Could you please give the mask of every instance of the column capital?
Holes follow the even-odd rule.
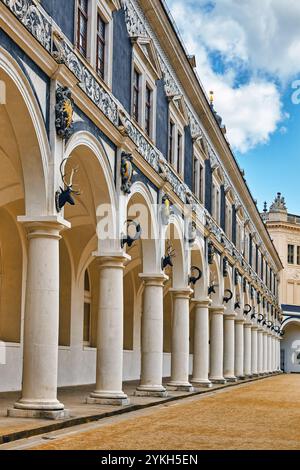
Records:
[[[245,322],[245,320],[240,318],[235,318],[235,323],[240,324],[242,324],[242,326]]]
[[[220,314],[224,315],[224,313],[226,309],[227,308],[222,305],[218,306],[213,306],[209,307],[210,313],[215,314]]]
[[[180,298],[189,299],[193,291],[190,287],[184,287],[182,288],[173,288],[169,289],[169,292],[176,298]]]
[[[207,299],[191,299],[191,302],[195,304],[196,307],[203,308],[209,308],[212,302],[210,298],[205,298]]]
[[[252,330],[255,331],[259,331],[259,328],[257,324],[253,324],[251,327]]]
[[[113,252],[107,253],[93,252],[92,255],[97,259],[98,265],[100,269],[105,268],[117,268],[124,269],[125,265],[125,263],[131,260],[130,256],[124,252],[120,251],[121,252]]]
[[[248,328],[251,328],[253,325],[251,322],[247,321],[245,321],[244,326]]]
[[[71,228],[71,224],[69,222],[59,215],[54,215],[52,216],[18,216],[17,221],[24,226],[27,231],[27,235],[28,239],[35,238],[50,238],[59,239],[61,238],[60,234],[63,230]]]
[[[224,316],[224,320],[235,320],[235,319],[237,315],[233,313],[225,313]]]
[[[163,287],[165,283],[169,278],[166,274],[162,273],[140,273],[138,277],[143,280],[144,284],[148,286],[159,286]]]

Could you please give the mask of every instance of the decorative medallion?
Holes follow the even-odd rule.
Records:
[[[58,136],[64,139],[68,139],[73,132],[73,114],[74,102],[71,96],[71,92],[69,88],[65,87],[59,86],[56,91],[56,104],[55,108],[56,118],[55,123]]]
[[[130,194],[131,190],[130,189],[132,185],[133,168],[132,163],[133,159],[132,154],[124,152],[122,152],[121,157],[121,180],[122,178],[121,186],[121,190],[126,194]]]

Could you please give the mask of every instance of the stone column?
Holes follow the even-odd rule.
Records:
[[[234,370],[235,370],[235,322],[236,314],[230,315],[225,314],[224,317],[224,377],[226,381],[233,382],[237,381]]]
[[[257,334],[258,352],[258,373],[260,376],[263,372],[263,329],[259,328]]]
[[[211,387],[213,385],[208,378],[209,370],[209,307],[211,303],[210,298],[202,301],[194,300],[195,304],[194,331],[194,343],[193,366],[193,375],[192,382],[199,386]]]
[[[122,390],[123,356],[123,277],[124,263],[129,258],[121,253],[107,255],[97,256],[99,264],[99,296],[97,338],[96,388],[87,399],[87,403],[122,405],[128,404],[128,399],[126,394]]]
[[[236,319],[238,320],[235,320],[235,376],[239,379],[243,379],[244,377],[244,324],[244,320],[240,319]]]
[[[253,325],[251,328],[251,375],[253,376],[257,376],[258,374],[258,329],[257,325]]]
[[[189,381],[189,306],[190,296],[193,291],[189,288],[183,288],[181,289],[170,289],[173,299],[172,331],[172,341],[171,364],[171,380],[168,385],[173,389],[185,391],[193,391],[193,388]]]
[[[268,353],[267,360],[267,372],[270,373],[271,373],[272,369],[272,336],[269,332],[267,335],[267,349]]]
[[[142,278],[144,282],[142,322],[141,347],[141,380],[136,392],[136,396],[158,396],[163,397],[167,396],[167,390],[162,386],[163,366],[163,289],[165,281],[169,278],[163,274],[156,275],[148,274],[140,274],[140,278]]]
[[[252,324],[250,323],[245,323],[244,326],[244,375],[250,377],[251,375],[251,328]]]
[[[69,228],[70,224],[60,217],[52,216],[34,219],[22,216],[17,220],[26,226],[28,242],[28,257],[25,308],[22,395],[20,400],[15,404],[13,409],[8,409],[8,415],[14,417],[61,418],[66,416],[64,405],[57,400],[58,341],[59,325],[59,247],[60,233],[64,228]]]
[[[223,375],[223,347],[224,343],[223,334],[223,326],[224,306],[218,306],[216,307],[211,307],[210,310],[211,317],[210,340],[210,379],[212,383],[227,383]]]
[[[275,335],[272,335],[272,371],[275,372],[277,368],[276,365],[277,354],[276,353],[276,340]]]
[[[263,373],[266,374],[268,373],[268,338],[267,333],[265,330],[263,333]]]

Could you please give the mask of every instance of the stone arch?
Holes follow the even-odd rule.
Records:
[[[232,270],[231,266],[228,266],[228,272],[227,276],[223,277],[224,297],[228,295],[229,293],[224,291],[227,289],[231,291],[233,295],[232,299],[228,302],[224,302],[226,309],[225,313],[230,314],[234,312],[234,306],[235,300],[233,284],[232,279]]]
[[[26,77],[20,67],[7,51],[0,47],[0,78],[5,84],[6,95],[5,104],[1,105],[0,112],[0,135],[1,147],[0,162],[2,178],[0,189],[0,206],[3,202],[25,198],[25,212],[27,216],[39,216],[46,215],[50,208],[47,189],[50,155],[50,149],[44,121],[39,105],[32,89]],[[21,114],[23,119],[18,119]]]
[[[281,328],[285,333],[281,340],[281,354],[284,370],[285,372],[289,372],[300,373],[300,318],[290,317],[285,319],[281,327]]]
[[[198,238],[191,248],[191,267],[194,266],[198,267],[202,273],[201,279],[193,286],[194,292],[194,299],[201,300],[207,297],[208,289],[208,277],[207,266],[205,260],[204,251],[200,240]]]

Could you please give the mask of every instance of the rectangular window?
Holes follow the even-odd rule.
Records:
[[[77,42],[77,46],[81,54],[86,57],[87,55],[87,46],[88,24],[88,0],[78,0],[78,19]]]
[[[198,196],[198,190],[199,172],[199,161],[195,155],[194,154],[193,161],[193,191],[196,196],[197,198]]]
[[[177,137],[177,167],[176,169],[178,173],[180,173],[181,167],[181,162],[182,144],[182,136],[180,132],[178,132]]]
[[[98,12],[97,21],[97,52],[96,69],[99,76],[103,79],[104,79],[105,69],[105,52],[106,30],[106,24]]]
[[[200,163],[199,168],[199,198],[202,203],[204,202],[204,168]]]
[[[212,201],[211,205],[212,211],[212,216],[215,217],[216,205],[216,195],[215,197],[216,188],[214,184],[212,186],[212,193],[211,191],[212,197]]]
[[[170,120],[169,127],[169,151],[168,160],[171,164],[173,160],[173,152],[174,134],[174,123],[171,121]]]
[[[288,264],[294,264],[294,245],[289,244],[288,247]]]
[[[300,265],[300,246],[297,246],[297,265]]]
[[[218,189],[217,188],[216,195],[216,210],[215,217],[217,222],[219,223],[220,215],[220,193]]]
[[[152,112],[151,108],[152,102],[152,90],[148,87],[150,86],[146,85],[146,92],[145,111],[145,130],[148,136],[150,136],[151,132],[151,122]]]
[[[139,122],[139,103],[140,85],[140,76],[139,72],[135,69],[134,68],[133,85],[133,116],[136,121]]]

